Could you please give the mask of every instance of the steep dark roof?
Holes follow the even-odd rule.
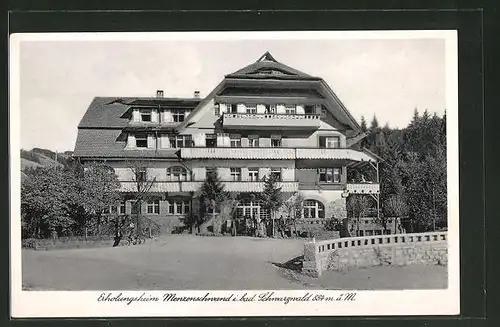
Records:
[[[263,78],[286,79],[320,79],[310,75],[288,66],[279,62],[268,52],[267,52],[259,58],[256,62],[249,65],[231,74],[224,76],[227,78],[244,78],[259,79]],[[275,74],[265,73],[265,71],[270,71],[268,70],[281,72],[279,74]]]
[[[75,150],[72,156],[79,157],[102,158],[170,158],[175,159],[178,157],[174,154],[178,149],[152,150],[131,150],[125,149],[126,142],[122,138],[122,131],[117,129],[79,129],[75,146]]]

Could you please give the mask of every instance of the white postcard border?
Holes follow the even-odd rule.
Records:
[[[458,118],[458,73],[457,30],[434,30],[430,31],[364,31],[274,32],[186,32],[164,33],[80,33],[12,34],[10,41],[10,167],[11,181],[10,185],[11,287],[11,316],[18,317],[145,317],[240,316],[329,316],[390,315],[457,315],[460,311],[459,270],[459,229]],[[448,290],[352,291],[357,293],[355,301],[305,301],[301,302],[265,301],[242,302],[238,301],[200,302],[134,302],[130,304],[116,301],[97,301],[102,293],[111,293],[115,296],[121,293],[125,296],[161,297],[173,292],[180,296],[203,296],[208,293],[212,296],[222,296],[266,293],[270,290],[236,291],[103,291],[22,291],[21,254],[20,188],[20,91],[19,69],[20,43],[27,41],[102,41],[203,40],[298,39],[419,39],[438,38],[446,40],[446,99],[447,121],[448,225]],[[289,296],[322,295],[333,298],[351,291],[303,290],[299,291],[282,291],[276,290],[274,296]]]

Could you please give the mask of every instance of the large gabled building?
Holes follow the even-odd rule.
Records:
[[[246,196],[263,191],[262,177],[272,175],[279,179],[279,183],[288,198],[299,192],[304,198],[303,220],[305,225],[320,225],[328,218],[346,218],[346,196],[355,193],[369,194],[378,202],[379,189],[377,157],[366,151],[352,148],[364,136],[357,122],[322,78],[311,76],[278,62],[268,52],[255,62],[225,77],[204,99],[196,91],[193,98],[167,98],[161,90],[152,98],[106,97],[95,98],[79,124],[74,156],[82,162],[104,161],[116,170],[125,200],[128,192],[134,192],[136,175],[130,171],[131,162],[141,162],[148,176],[155,179],[150,191],[152,200],[145,204],[141,211],[160,223],[167,231],[182,224],[183,218],[197,210],[196,198],[206,176],[216,170],[227,190],[240,199],[236,215],[243,217],[258,217],[263,218],[266,214],[254,196]],[[375,171],[373,181],[348,181],[348,170],[370,165]],[[115,210],[124,213],[132,213],[132,200],[128,200]]]

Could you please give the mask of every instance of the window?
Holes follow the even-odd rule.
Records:
[[[147,213],[150,214],[159,214],[160,212],[160,201],[158,200],[153,200],[155,201],[151,201],[147,202]]]
[[[271,135],[271,147],[281,147],[281,135]]]
[[[170,138],[171,147],[173,148],[177,148],[190,147],[192,143],[191,136],[192,135],[171,135]]]
[[[241,181],[241,168],[230,168],[230,173],[232,182],[233,181]]]
[[[147,135],[137,135],[136,138],[136,147],[139,148],[147,148],[148,146],[148,139]]]
[[[229,113],[237,113],[237,104],[227,104],[226,107],[227,105],[227,109]]]
[[[220,106],[219,104],[215,104],[214,108],[214,112],[215,116],[219,117],[221,113],[220,112]]]
[[[138,214],[140,210],[139,211],[139,206],[137,201],[131,201],[131,214]]]
[[[183,167],[178,166],[174,167],[171,167],[167,169],[167,176],[168,180],[173,181],[186,181],[187,179],[187,170]]]
[[[241,147],[241,136],[238,134],[231,134],[230,137],[230,146],[233,147]]]
[[[320,182],[329,183],[340,183],[341,181],[341,168],[320,168],[319,171],[319,180]]]
[[[126,212],[126,206],[125,202],[121,202],[119,206],[119,213],[121,214],[125,214]]]
[[[142,122],[150,122],[152,121],[152,117],[151,110],[140,110],[140,118]]]
[[[206,170],[206,179],[208,179],[210,177],[214,178],[217,174],[217,172],[216,168],[212,167],[207,167]]]
[[[258,135],[249,135],[248,137],[249,143],[249,147],[259,147],[259,139]]]
[[[178,215],[182,215],[189,214],[190,210],[190,204],[188,200],[173,200],[168,202],[168,214],[172,215],[176,214]]]
[[[185,118],[185,111],[183,110],[173,110],[172,113],[173,121],[176,122],[183,122]]]
[[[273,168],[272,167],[270,176],[272,179],[273,177],[275,181],[281,181],[282,176],[281,173],[281,168]]]
[[[258,181],[259,179],[259,168],[248,168],[248,171],[249,181]]]
[[[305,201],[304,202],[304,218],[323,218],[325,217],[325,213],[324,206],[321,202],[314,200],[307,200]]]
[[[217,147],[217,138],[216,134],[206,134],[205,139],[205,141],[206,147],[213,148],[213,147]]]
[[[305,114],[313,114],[315,113],[315,109],[313,105],[305,105],[304,110]]]
[[[246,113],[249,114],[256,114],[257,112],[257,106],[254,104],[247,104],[246,107]]]
[[[147,179],[147,169],[144,167],[140,167],[136,169],[136,181],[141,182],[145,182]]]
[[[296,114],[296,106],[294,105],[285,105],[285,113],[288,114]]]
[[[340,137],[338,136],[320,136],[319,139],[319,147],[322,148],[340,148]]]

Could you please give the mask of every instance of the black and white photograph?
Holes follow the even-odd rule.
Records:
[[[357,32],[269,32],[17,34],[11,37],[11,215],[13,312],[21,316],[133,316],[344,315],[459,314],[457,49],[456,31],[361,31]],[[29,306],[30,301],[47,302],[47,308]],[[57,308],[48,306],[51,300],[62,304]]]

